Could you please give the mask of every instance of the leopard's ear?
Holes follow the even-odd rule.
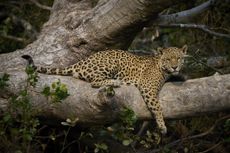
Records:
[[[182,48],[182,52],[185,54],[187,54],[188,46],[186,45],[185,44]]]
[[[157,49],[157,53],[158,55],[162,55],[163,53],[163,48],[162,47],[158,47]]]

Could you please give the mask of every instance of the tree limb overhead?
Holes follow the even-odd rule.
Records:
[[[194,24],[190,23],[192,24],[164,24],[166,25],[162,24],[160,24],[156,26],[163,27],[172,27],[185,28],[198,29],[203,31],[209,34],[214,36],[221,37],[228,39],[230,39],[230,35],[216,32],[211,30],[205,25]]]
[[[186,23],[190,21],[191,19],[192,18],[200,14],[206,10],[212,5],[214,4],[215,0],[207,0],[209,1],[205,2],[198,6],[191,9],[175,13],[171,14],[163,15],[159,15],[159,16],[154,22],[154,24],[171,24],[175,23],[173,24],[180,23]]]

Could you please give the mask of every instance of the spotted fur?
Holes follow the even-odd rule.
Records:
[[[70,75],[77,78],[90,82],[93,87],[110,86],[119,86],[122,84],[128,84],[135,85],[139,89],[144,100],[147,106],[151,113],[155,116],[156,122],[161,133],[165,134],[167,131],[163,117],[162,109],[158,100],[158,94],[168,75],[173,73],[174,74],[178,73],[182,66],[184,61],[184,55],[186,55],[187,47],[186,45],[181,48],[172,47],[166,48],[158,48],[158,55],[154,56],[138,56],[130,53],[126,51],[114,50],[102,51],[88,57],[88,58],[68,67],[62,69],[54,68],[47,68],[35,66],[31,57],[27,55],[24,55],[23,58],[27,59],[31,65],[35,68],[37,72],[48,74],[66,75]]]

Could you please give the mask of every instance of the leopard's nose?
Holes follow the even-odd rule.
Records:
[[[177,66],[172,66],[172,67],[175,71],[177,68]]]

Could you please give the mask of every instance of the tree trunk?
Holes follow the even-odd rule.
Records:
[[[90,0],[80,0],[76,1],[66,0],[55,0],[51,13],[49,21],[44,25],[40,35],[37,40],[23,49],[14,52],[0,55],[0,73],[10,73],[9,87],[6,89],[9,95],[18,93],[26,83],[26,75],[24,71],[27,62],[21,58],[21,55],[28,54],[32,56],[36,65],[40,65],[52,67],[63,67],[74,63],[99,50],[104,50],[110,48],[127,49],[134,38],[142,29],[157,18],[159,13],[171,5],[180,2],[184,0],[158,0],[154,1],[144,0],[100,0],[94,8]],[[150,115],[137,89],[132,86],[125,86],[115,89],[116,93],[114,97],[108,97],[105,92],[99,92],[99,89],[92,89],[88,83],[69,77],[50,75],[41,75],[38,82],[36,88],[30,90],[31,98],[35,109],[40,110],[38,116],[53,117],[60,119],[78,117],[80,122],[91,123],[102,123],[109,122],[115,119],[117,112],[124,106],[130,106],[136,113],[140,119],[149,119]],[[230,105],[229,89],[230,75],[216,76],[188,81],[184,83],[174,84],[167,83],[162,90],[160,97],[165,117],[170,118],[177,118],[209,112],[218,111],[229,109]],[[45,97],[39,93],[43,89],[46,84],[49,85],[57,79],[68,86],[68,90],[70,95],[63,103],[57,104],[50,104]],[[0,109],[4,111],[7,104],[7,95],[1,95],[0,104]]]

